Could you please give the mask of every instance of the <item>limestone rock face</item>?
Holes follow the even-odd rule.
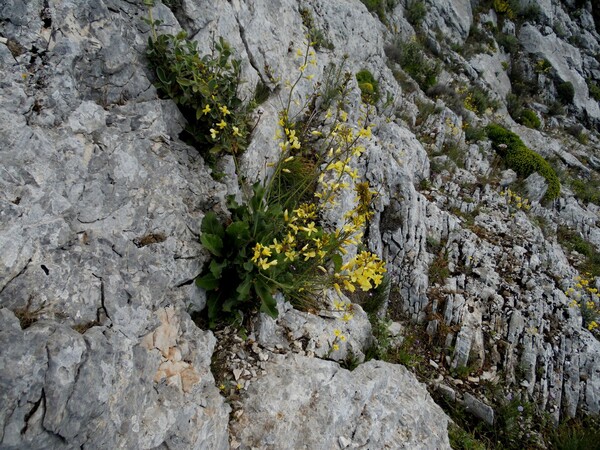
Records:
[[[340,368],[334,363],[295,355],[277,356],[269,360],[266,370],[268,374],[252,384],[248,391],[248,397],[243,403],[243,413],[231,425],[234,442],[241,444],[238,448],[291,449],[303,448],[318,449],[349,448],[450,449],[447,435],[444,431],[447,421],[445,414],[431,399],[426,391],[404,367],[377,361],[369,361],[351,372]],[[415,389],[403,389],[410,385]]]
[[[253,138],[236,166],[230,157],[219,162],[224,181],[215,181],[199,153],[179,137],[187,122],[171,100],[159,99],[144,54],[149,33],[143,2],[11,0],[0,4],[0,357],[0,449],[85,449],[366,448],[448,448],[447,419],[419,382],[402,367],[371,360],[350,371],[340,367],[364,361],[374,341],[368,315],[356,305],[353,320],[340,325],[338,314],[296,311],[282,302],[277,320],[259,316],[249,338],[235,341],[256,353],[232,351],[209,331],[200,329],[188,314],[205,309],[205,293],[193,284],[210,258],[199,242],[201,220],[209,210],[226,215],[226,195],[240,195],[238,182],[264,179],[281,152],[273,139],[286,88],[299,74],[298,50],[306,51],[306,14],[327,44],[317,50],[317,63],[309,69],[315,79],[300,78],[291,108],[295,113],[333,65],[352,74],[366,68],[378,79],[382,97],[370,118],[374,133],[358,171],[378,193],[363,245],[385,257],[393,289],[383,307],[421,325],[443,354],[429,365],[441,370],[435,384],[482,419],[494,422],[494,406],[467,386],[485,379],[536,404],[555,419],[600,411],[600,345],[564,292],[577,275],[583,256],[562,246],[557,231],[567,225],[600,250],[599,206],[579,199],[567,184],[558,200],[544,203],[545,180],[535,173],[526,182],[528,206],[506,193],[523,181],[500,164],[486,136],[467,143],[465,130],[498,121],[517,132],[528,146],[565,169],[590,177],[598,170],[599,137],[589,132],[577,140],[557,129],[581,119],[588,126],[600,120],[600,106],[590,95],[589,80],[600,84],[599,40],[596,2],[569,17],[574,1],[522,0],[543,7],[541,16],[521,26],[488,10],[478,15],[480,21],[502,24],[504,34],[516,33],[530,64],[545,57],[552,67],[551,75],[574,84],[575,100],[562,117],[550,117],[547,105],[527,104],[546,117],[541,131],[514,124],[503,101],[511,89],[508,54],[492,46],[469,57],[453,50],[466,43],[476,19],[470,0],[427,0],[422,30],[444,69],[437,81],[450,93],[476,82],[501,103],[497,113],[465,111],[463,98],[455,106],[429,99],[397,66],[391,71],[383,46],[415,32],[405,19],[405,1],[390,14],[387,27],[358,0],[233,0],[225,3],[202,0],[157,1],[152,16],[162,21],[158,32],[187,32],[204,55],[210,52],[213,35],[225,37],[242,63],[241,97],[249,101],[260,81],[269,90],[269,98],[253,112]],[[231,407],[215,384],[214,348],[236,362]],[[357,127],[362,96],[354,76],[349,76],[348,122]],[[336,223],[352,205],[354,192],[326,219]],[[448,372],[464,369],[479,373],[466,383],[457,384]],[[336,329],[348,338],[332,352]],[[553,85],[541,76],[537,88]],[[448,42],[435,41],[440,32]]]
[[[440,1],[425,1],[428,12],[426,16],[425,21],[429,27],[434,30],[438,29],[448,36],[459,42],[464,42],[468,35],[473,19],[471,2],[468,0],[444,0]]]
[[[3,410],[0,440],[2,448],[153,448],[165,443],[172,448],[226,448],[228,408],[214,384],[209,365],[215,341],[211,333],[195,328],[185,310],[192,303],[203,303],[192,283],[206,257],[197,241],[200,220],[210,207],[223,203],[225,187],[213,181],[198,154],[177,139],[184,122],[173,102],[157,99],[141,55],[145,46],[139,8],[123,2],[99,2],[87,4],[27,2],[3,5],[1,15],[10,20],[1,33],[23,47],[21,55],[14,44],[11,52],[1,43],[1,73],[0,140],[2,201],[0,205],[0,288],[1,324],[0,379]],[[167,338],[145,346],[143,336],[161,329],[165,313],[176,324]],[[42,12],[51,24],[40,19]]]
[[[560,39],[554,34],[543,35],[535,26],[523,26],[519,35],[519,39],[525,50],[539,58],[543,58],[549,61],[552,66],[556,71],[559,78],[565,82],[569,82],[573,84],[575,94],[573,102],[576,107],[586,111],[589,116],[596,119],[600,118],[600,107],[597,101],[589,97],[589,91],[583,73],[582,59],[579,49]]]

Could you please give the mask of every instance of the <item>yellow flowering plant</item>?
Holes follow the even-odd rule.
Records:
[[[578,275],[575,279],[575,286],[568,288],[564,293],[571,298],[570,307],[577,307],[581,309],[582,317],[584,326],[591,331],[595,330],[599,327],[598,323],[600,316],[600,299],[598,295],[598,289],[591,285],[590,274],[586,273],[583,277]]]
[[[151,26],[151,34],[148,40],[146,55],[151,67],[156,75],[155,85],[161,95],[171,98],[178,106],[187,121],[186,131],[195,145],[209,163],[214,162],[215,156],[221,153],[241,154],[246,147],[249,136],[249,112],[253,105],[245,105],[237,94],[240,83],[241,61],[232,57],[233,53],[231,47],[222,37],[212,42],[210,53],[203,56],[199,55],[197,42],[189,39],[184,31],[175,35],[167,34],[156,34],[156,27],[161,23],[152,19],[152,0],[144,0],[149,9],[149,19],[145,21]]]
[[[596,337],[600,337],[600,299],[597,288],[593,286],[590,272],[583,275],[575,277],[575,284],[567,289],[565,293],[571,300],[569,304],[570,307],[579,308],[581,311],[583,326],[593,333]]]
[[[253,184],[250,197],[240,204],[230,198],[228,206],[231,214],[224,225],[213,212],[206,214],[202,224],[201,242],[214,257],[205,272],[196,283],[207,291],[208,316],[212,327],[222,315],[239,315],[256,305],[255,299],[259,300],[261,310],[275,317],[277,312],[273,293],[280,292],[296,306],[307,309],[315,307],[318,297],[327,289],[341,292],[367,291],[381,284],[386,269],[383,261],[368,251],[355,251],[362,241],[364,227],[372,216],[371,203],[376,194],[367,183],[360,181],[358,171],[353,164],[365,151],[364,141],[371,137],[371,127],[368,123],[370,108],[365,106],[356,125],[351,125],[343,100],[344,89],[340,89],[341,97],[335,109],[320,111],[314,108],[319,92],[311,94],[293,117],[291,111],[294,90],[302,80],[311,81],[310,67],[316,64],[315,53],[309,46],[305,51],[299,50],[299,76],[289,87],[288,99],[279,117],[279,127],[276,137],[280,151],[270,176],[264,182]],[[336,207],[340,193],[349,190],[354,192],[354,208],[347,212],[338,225],[326,225],[323,220],[325,209]],[[351,314],[347,313],[346,321],[351,319]]]

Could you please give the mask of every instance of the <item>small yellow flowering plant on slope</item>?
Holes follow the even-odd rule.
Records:
[[[350,124],[343,100],[348,88],[345,84],[339,87],[340,98],[336,108],[318,112],[314,106],[319,98],[318,90],[308,97],[295,116],[291,115],[293,92],[300,82],[313,79],[307,73],[316,63],[314,51],[308,47],[305,51],[299,50],[299,74],[294,83],[290,83],[288,100],[280,114],[277,136],[280,152],[277,162],[272,164],[273,173],[265,182],[253,184],[251,197],[241,205],[230,199],[231,218],[224,225],[212,211],[203,219],[201,243],[214,256],[207,270],[196,282],[207,291],[208,314],[211,326],[223,315],[240,315],[245,310],[252,309],[258,299],[261,310],[274,317],[278,314],[273,294],[278,291],[296,306],[311,308],[324,290],[331,288],[338,292],[373,289],[380,284],[386,271],[384,262],[366,250],[353,255],[351,251],[361,244],[364,227],[372,216],[371,201],[376,194],[366,182],[360,182],[358,172],[353,164],[365,151],[364,142],[371,137],[371,128],[368,124],[369,108],[364,108],[357,127]],[[343,216],[342,223],[328,227],[323,220],[325,209],[337,207],[340,193],[350,190],[354,192],[354,207]]]
[[[575,285],[567,289],[565,293],[571,300],[568,306],[579,308],[582,314],[583,326],[593,333],[597,338],[600,337],[600,298],[598,294],[598,289],[591,284],[590,273],[587,273],[582,276],[575,277]]]
[[[222,37],[212,42],[210,53],[203,56],[198,55],[198,42],[187,38],[187,34],[183,31],[175,35],[167,34],[157,34],[156,29],[162,22],[152,18],[152,8],[155,0],[144,0],[149,12],[149,18],[145,20],[151,27],[146,53],[150,66],[156,75],[155,85],[161,95],[171,98],[177,105],[188,122],[186,130],[190,138],[208,161],[212,162],[216,155],[223,153],[238,155],[245,150],[249,136],[250,105],[245,105],[239,97],[238,89],[241,83],[241,61],[233,57],[233,52],[230,46]]]

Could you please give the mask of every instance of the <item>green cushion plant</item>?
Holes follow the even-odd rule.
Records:
[[[560,193],[560,182],[556,173],[547,161],[542,156],[525,146],[521,139],[514,133],[497,124],[491,124],[486,127],[487,134],[493,144],[495,149],[509,167],[522,177],[526,177],[535,172],[537,172],[547,180],[548,184],[548,188],[545,195],[545,200],[551,200],[557,198]]]

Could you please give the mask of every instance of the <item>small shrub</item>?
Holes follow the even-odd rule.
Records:
[[[500,33],[496,35],[496,40],[499,46],[503,48],[506,53],[513,54],[517,52],[519,48],[520,44],[518,40],[514,35]]]
[[[232,50],[222,37],[214,43],[212,53],[201,57],[198,52],[197,42],[188,40],[184,31],[176,35],[155,35],[153,21],[152,36],[148,39],[147,56],[151,67],[157,76],[156,85],[161,94],[170,98],[176,103],[188,121],[187,131],[205,157],[222,153],[241,154],[246,147],[249,134],[249,114],[238,95],[238,88],[240,83],[241,61],[232,58]]]
[[[548,106],[548,114],[553,117],[557,116],[561,116],[565,115],[566,112],[564,107],[560,101],[552,101]]]
[[[535,172],[537,172],[546,179],[548,186],[545,196],[545,200],[551,200],[559,196],[560,192],[560,182],[556,173],[547,161],[542,156],[528,148],[516,134],[496,124],[491,124],[486,127],[487,133],[495,148],[507,165],[521,176],[526,177]]]
[[[357,82],[362,94],[362,99],[365,103],[376,104],[380,97],[379,88],[379,84],[372,74],[369,70],[364,69],[356,73],[356,78]]]
[[[464,96],[448,85],[436,84],[427,90],[427,95],[431,98],[436,99],[443,98],[445,105],[458,115],[465,118],[467,115],[465,105]]]
[[[546,59],[544,57],[543,59],[539,59],[536,63],[534,69],[536,73],[541,74],[547,74],[551,71],[552,67],[551,63]]]
[[[427,11],[425,4],[422,0],[410,0],[407,5],[406,12],[406,19],[413,25],[419,27],[426,15]]]
[[[590,277],[592,273],[587,273],[582,276],[577,276],[574,281],[574,287],[570,287],[564,292],[571,300],[568,307],[579,309],[582,317],[582,326],[592,332],[596,337],[600,337],[600,298],[598,295],[598,289],[594,287],[593,281]]]
[[[588,79],[587,82],[589,90],[590,96],[597,101],[600,102],[600,87],[591,80]]]
[[[589,138],[584,127],[580,124],[574,124],[566,127],[565,130],[566,132],[577,139],[582,145],[587,145]]]
[[[517,120],[517,122],[521,124],[530,128],[539,129],[541,125],[541,122],[534,110],[528,109],[524,109],[521,113]]]
[[[465,140],[469,142],[476,142],[485,140],[487,136],[485,129],[481,127],[473,126],[468,124],[465,130]]]
[[[515,18],[516,14],[514,7],[514,2],[507,0],[493,0],[493,7],[496,13],[505,15],[511,20]]]
[[[585,272],[589,272],[590,276],[595,277],[600,276],[600,254],[591,243],[586,240],[576,231],[563,226],[558,226],[557,237],[559,243],[570,251],[574,250],[583,255],[586,259],[579,268]]]
[[[382,23],[387,25],[388,21],[386,15],[387,12],[393,10],[397,4],[399,0],[360,0],[367,8],[371,12],[376,14]]]
[[[385,51],[388,58],[397,63],[417,82],[421,89],[425,91],[436,84],[437,77],[441,71],[439,64],[433,62],[425,57],[423,47],[417,40],[412,40],[408,42],[396,41],[393,45],[386,46]]]
[[[457,450],[487,450],[486,445],[477,439],[473,434],[466,431],[454,423],[450,423],[448,427],[448,431],[449,439],[452,449]]]
[[[313,43],[313,46],[317,51],[323,48],[330,50],[334,50],[334,46],[326,37],[323,31],[316,27],[313,16],[311,12],[308,8],[301,8],[299,10],[303,24],[307,29],[307,36],[309,40]]]
[[[556,88],[558,97],[564,105],[572,104],[574,97],[575,92],[574,87],[572,83],[567,81],[568,82],[562,82],[558,84]]]
[[[551,431],[550,437],[552,448],[558,450],[591,450],[600,448],[599,444],[600,440],[600,421],[597,416],[584,416],[586,417],[573,419],[562,423]]]
[[[444,250],[440,250],[433,260],[428,270],[429,282],[430,285],[436,284],[443,285],[445,284],[446,280],[450,275],[450,272],[448,268],[448,259],[447,254]]]
[[[464,49],[461,53],[467,59],[473,55],[484,53],[488,53],[490,54],[494,52],[496,47],[496,43],[492,35],[488,32],[486,32],[485,28],[481,27],[474,23],[470,28],[468,36],[464,44]]]
[[[541,18],[542,11],[539,5],[534,3],[531,3],[526,6],[521,8],[518,14],[520,19],[530,22],[539,22]]]
[[[510,115],[515,121],[519,120],[522,114],[524,107],[522,98],[512,93],[508,93],[506,97],[506,103],[507,109]]]
[[[481,88],[476,86],[473,86],[468,90],[464,99],[464,104],[465,108],[471,111],[475,112],[479,114],[484,114],[488,108],[497,109],[498,103],[490,99],[488,92]]]
[[[458,143],[452,142],[445,142],[442,149],[442,154],[446,155],[455,163],[457,167],[461,168],[465,168],[465,162],[466,156],[464,151]]]

